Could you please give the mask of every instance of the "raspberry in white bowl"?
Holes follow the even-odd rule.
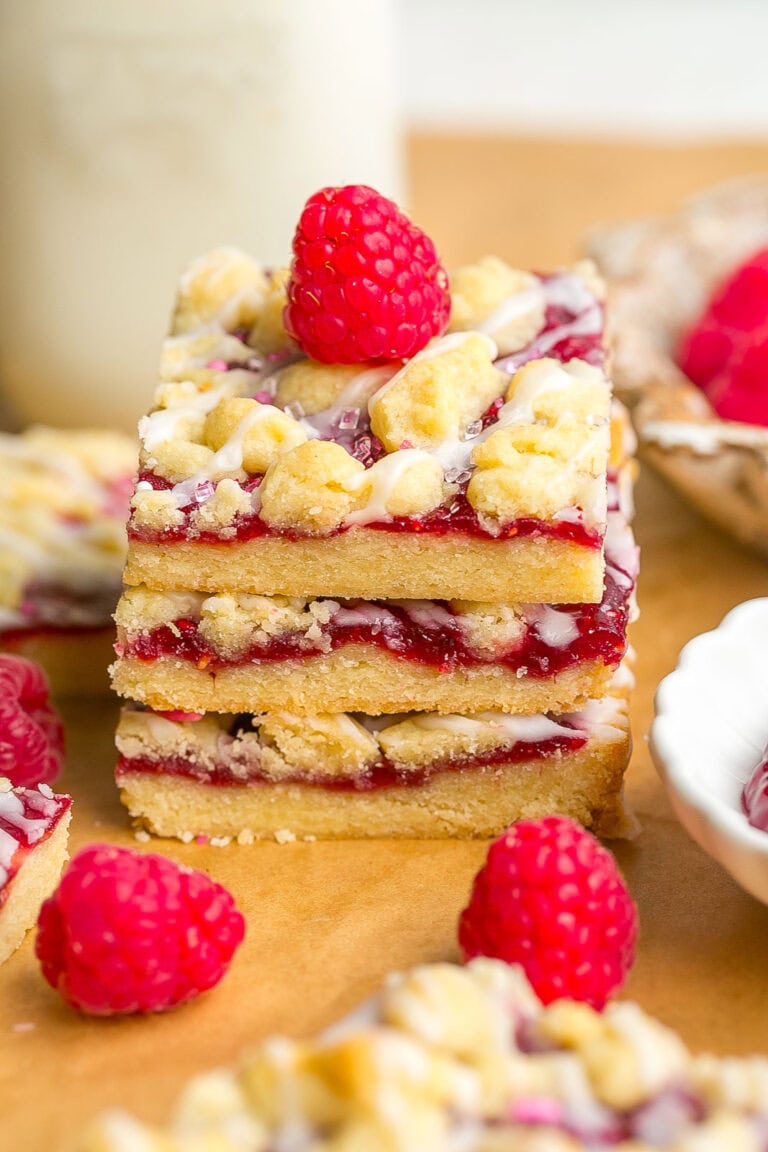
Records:
[[[742,806],[750,825],[768,833],[768,755],[764,752],[763,757],[746,783],[742,793]]]
[[[694,638],[684,647],[675,670],[663,680],[656,694],[656,716],[651,731],[651,750],[676,812],[689,834],[733,876],[741,886],[764,903],[768,903],[768,836],[766,832],[765,774],[756,772],[756,765],[762,767],[768,734],[764,687],[768,673],[768,597],[742,603],[728,614],[718,628]]]

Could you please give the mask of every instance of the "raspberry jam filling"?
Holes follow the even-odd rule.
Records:
[[[251,647],[235,659],[224,659],[204,639],[195,620],[183,618],[132,637],[120,647],[120,654],[149,662],[162,658],[188,661],[211,673],[237,666],[317,657],[350,644],[370,644],[395,658],[449,672],[459,668],[498,664],[533,677],[547,677],[583,662],[598,661],[607,666],[617,666],[625,653],[632,578],[609,566],[602,603],[551,608],[532,607],[524,639],[511,650],[490,656],[470,646],[459,617],[446,602],[415,604],[409,613],[406,603],[346,601],[321,629],[320,646],[314,641],[309,642],[303,632],[288,632]]]
[[[494,532],[487,531],[466,497],[467,483],[463,482],[450,504],[443,505],[423,516],[394,516],[388,519],[368,522],[364,526],[366,530],[439,536],[457,533],[491,542],[509,540],[513,538],[555,538],[595,550],[601,548],[603,537],[600,531],[588,527],[578,519],[544,521],[532,518],[521,518],[509,521]],[[128,524],[128,537],[133,540],[169,543],[193,538],[203,543],[225,545],[265,537],[281,538],[290,540],[307,539],[307,535],[294,530],[278,529],[268,526],[256,511],[236,516],[231,532],[225,537],[218,533],[194,528],[190,518],[193,509],[182,509],[185,519],[177,527],[156,531],[136,527],[131,519]],[[171,490],[173,484],[144,470],[138,479],[155,490]],[[251,491],[258,487],[263,477],[253,477],[241,486]],[[342,526],[322,537],[326,539],[354,529]],[[204,498],[212,494],[206,490]]]
[[[0,792],[0,908],[8,897],[10,883],[34,848],[50,836],[62,816],[71,807],[71,797],[54,794],[46,784],[31,789],[19,788]]]
[[[766,754],[754,770],[743,789],[741,797],[742,808],[749,821],[750,825],[762,831],[768,832],[768,754]]]
[[[468,468],[450,469],[445,473],[454,493],[443,505],[423,516],[396,516],[366,521],[364,528],[377,531],[442,536],[456,533],[489,541],[528,537],[551,537],[596,550],[602,545],[602,531],[585,523],[584,511],[569,508],[567,516],[546,521],[528,517],[515,519],[486,528],[465,496],[472,465]],[[511,375],[526,362],[547,356],[565,363],[576,357],[598,367],[604,366],[602,305],[586,291],[562,290],[563,278],[556,275],[539,277],[548,297],[543,328],[527,346],[514,354],[497,358],[497,367]],[[179,525],[159,531],[145,527],[137,528],[132,515],[128,525],[129,539],[150,542],[170,542],[193,539],[206,543],[236,543],[263,537],[291,539],[307,538],[299,531],[272,528],[261,519],[258,509],[239,515],[225,533],[197,528],[191,516],[214,492],[214,483],[203,480],[191,493],[146,469],[137,479],[143,487],[158,490],[176,490],[184,520]],[[387,453],[371,430],[367,406],[351,409],[340,407],[306,418],[320,439],[338,443],[368,469]],[[274,379],[268,389],[273,368],[257,361],[254,365],[252,394],[262,403],[274,402]],[[478,433],[497,423],[504,400],[500,397],[492,403],[477,424]],[[240,485],[251,493],[259,487],[264,476],[254,474]],[[217,369],[243,369],[243,364],[213,361]],[[301,420],[305,414],[295,402],[285,409]],[[352,527],[343,525],[322,538],[350,531]]]
[[[155,759],[148,757],[129,758],[120,756],[116,770],[116,778],[119,785],[121,776],[133,772],[160,775],[184,776],[202,783],[220,786],[300,783],[336,792],[371,792],[396,787],[416,787],[425,785],[433,775],[449,771],[477,770],[536,759],[559,757],[577,752],[587,743],[587,734],[574,728],[572,737],[560,735],[536,742],[519,741],[512,745],[498,747],[483,753],[432,761],[427,765],[405,769],[383,757],[357,776],[330,777],[298,772],[275,779],[250,766],[245,779],[226,764],[217,764],[210,770],[181,757]],[[559,723],[566,727],[566,722],[560,718]]]

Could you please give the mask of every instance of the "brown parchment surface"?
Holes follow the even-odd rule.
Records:
[[[300,1036],[323,1026],[371,993],[388,971],[419,962],[457,957],[454,923],[485,852],[483,843],[398,842],[232,846],[222,849],[155,842],[162,852],[208,872],[232,890],[248,920],[248,937],[220,988],[168,1016],[92,1021],[72,1013],[44,983],[34,961],[30,938],[0,971],[0,1151],[49,1152],[67,1148],[89,1118],[105,1106],[122,1105],[149,1119],[162,1119],[190,1074],[232,1061],[244,1046],[274,1031]],[[637,533],[643,548],[640,622],[634,627],[638,680],[633,706],[635,746],[627,790],[644,829],[637,841],[615,847],[641,914],[640,952],[626,992],[681,1033],[692,1048],[735,1053],[768,1049],[768,910],[747,895],[687,837],[671,813],[648,756],[647,741],[654,689],[690,636],[715,626],[729,609],[744,599],[768,594],[768,567],[698,518],[646,470],[639,483]],[[684,195],[718,179],[768,167],[768,144],[699,145],[689,148],[608,142],[420,137],[409,143],[413,215],[436,239],[449,264],[493,251],[523,266],[546,268],[573,256],[579,234],[591,223],[671,207]],[[69,766],[61,784],[75,796],[72,848],[97,839],[134,844],[112,783],[112,735],[116,706],[103,700],[68,704]]]

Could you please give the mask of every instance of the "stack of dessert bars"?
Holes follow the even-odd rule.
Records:
[[[127,699],[118,728],[118,786],[135,823],[159,835],[192,839],[491,836],[517,818],[562,812],[607,836],[627,831],[621,785],[629,754],[626,624],[631,616],[638,557],[628,522],[631,503],[631,434],[606,378],[602,287],[588,263],[547,276],[522,273],[491,257],[453,274],[451,329],[405,363],[357,367],[320,364],[303,357],[281,327],[287,271],[266,272],[239,251],[221,248],[196,262],[182,278],[153,408],[140,422],[141,466],[132,505],[124,594],[119,605],[114,688]]]

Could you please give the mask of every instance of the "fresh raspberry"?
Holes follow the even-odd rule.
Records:
[[[727,419],[768,426],[768,248],[753,256],[716,289],[703,315],[683,336],[678,352],[678,363],[687,376],[705,392],[718,415]]]
[[[50,702],[48,682],[42,668],[31,660],[8,654],[0,654],[0,776],[8,777],[14,786],[32,787],[53,781],[62,769],[64,749],[64,734],[61,719]]]
[[[348,364],[404,359],[413,355],[447,328],[450,306],[447,275],[438,258],[432,241],[404,215],[395,203],[363,184],[324,188],[310,198],[303,209],[293,240],[293,258],[283,319],[286,329],[308,356],[325,363]]]
[[[228,891],[200,872],[181,866],[162,856],[106,845],[92,845],[78,852],[65,871],[57,890],[41,907],[35,948],[46,980],[74,1007],[93,1016],[164,1011],[191,999],[219,982],[244,936],[245,922]]]
[[[470,902],[459,918],[459,941],[466,960],[481,954],[521,965],[543,1004],[566,996],[602,1009],[609,995],[622,984],[634,960],[637,931],[637,911],[611,854],[577,823],[564,817],[554,816],[515,823],[491,845],[485,864],[476,877]]]
[[[768,831],[768,759],[765,755],[744,786],[742,793],[742,806],[750,824],[759,830]]]

